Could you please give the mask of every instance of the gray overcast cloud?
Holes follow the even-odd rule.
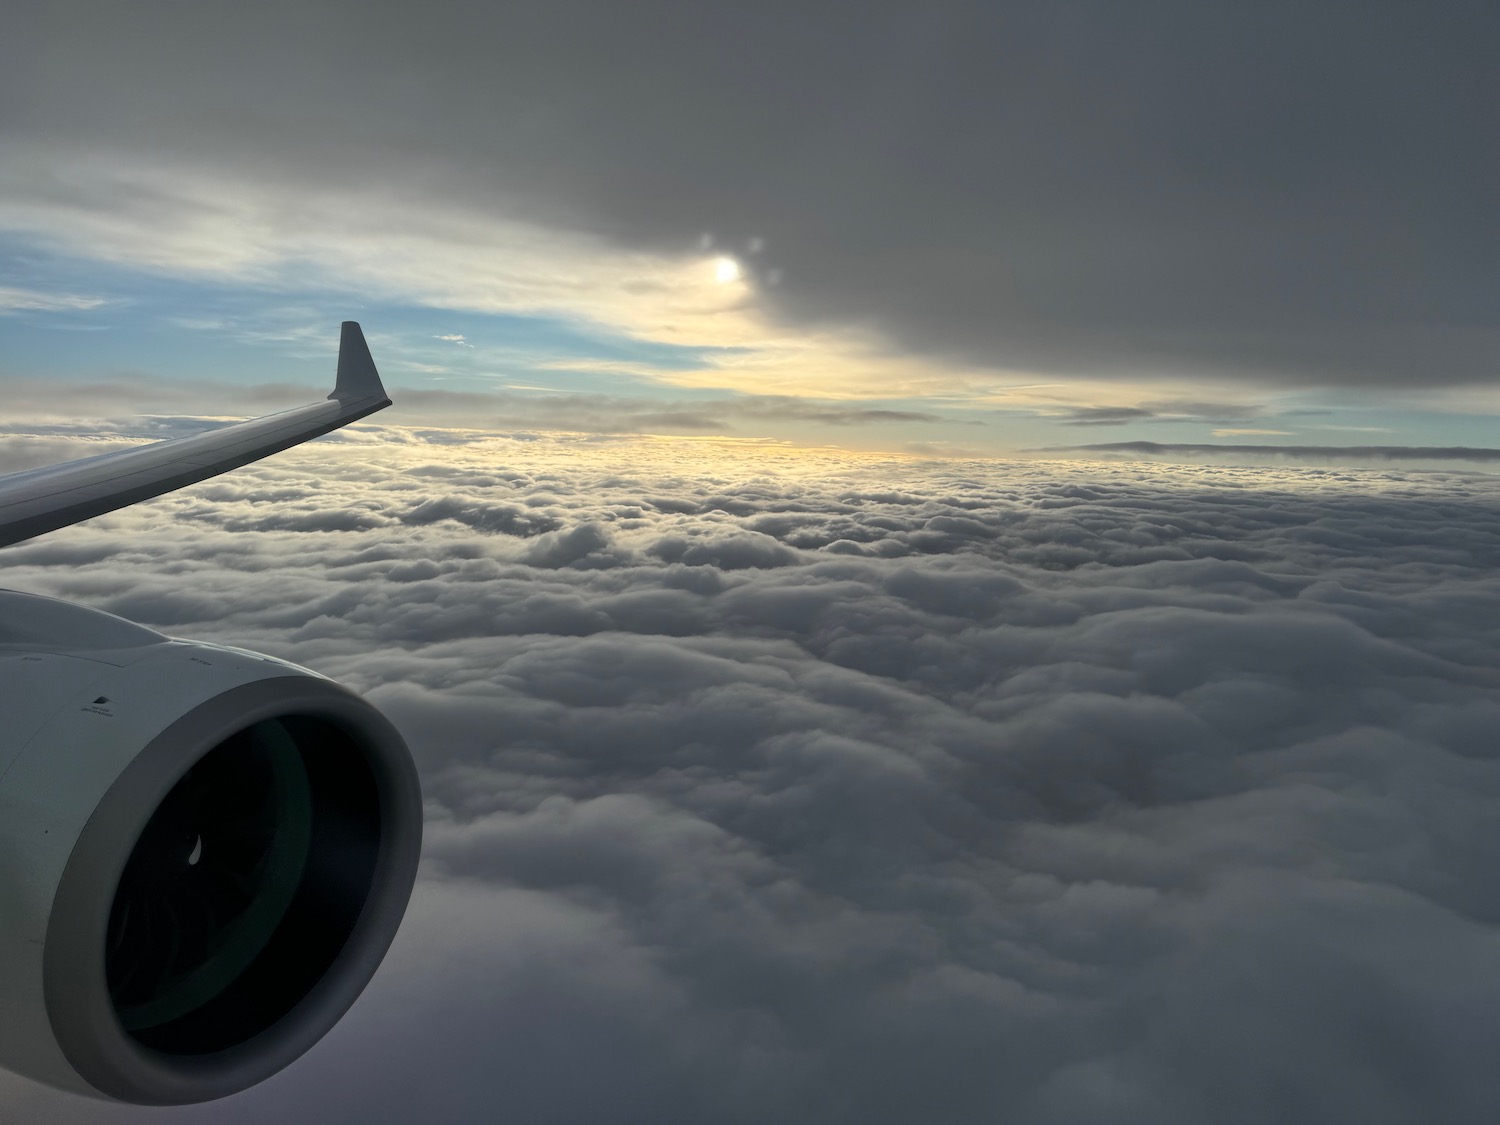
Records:
[[[172,633],[249,646],[312,666],[369,694],[412,742],[428,802],[424,873],[398,942],[366,995],[326,1040],[282,1075],[223,1103],[168,1112],[91,1104],[0,1075],[7,1120],[77,1125],[132,1123],[678,1122],[1083,1125],[1491,1124],[1500,1093],[1492,1046],[1500,1037],[1500,671],[1496,479],[1476,474],[1265,468],[893,462],[752,450],[699,455],[676,443],[500,438],[369,425],[210,483],[0,553],[3,583],[93,604]]]
[[[409,201],[457,201],[600,234],[624,246],[681,250],[707,231],[762,275],[779,274],[762,295],[789,322],[873,325],[906,348],[994,367],[1118,376],[1235,375],[1295,386],[1456,384],[1493,378],[1497,356],[1500,164],[1492,133],[1500,107],[1500,9],[1484,3],[723,4],[719,3],[291,4],[277,0],[253,5],[22,2],[0,46],[0,100],[12,191],[89,206],[169,209],[172,203],[58,178],[41,156],[71,148],[209,165],[292,190],[358,183]]]

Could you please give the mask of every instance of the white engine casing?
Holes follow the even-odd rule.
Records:
[[[416,773],[401,736],[371,705],[323,676],[286,662],[225,646],[177,640],[105,613],[53,599],[0,590],[0,1060],[0,1066],[64,1090],[143,1104],[182,1104],[226,1096],[276,1073],[308,1049],[339,1020],[373,975],[397,930],[414,882],[421,841],[421,797]],[[272,939],[232,987],[163,1027],[131,1032],[119,1020],[106,973],[105,942],[116,888],[148,821],[187,770],[233,736],[272,719],[292,733],[307,774],[309,860]]]

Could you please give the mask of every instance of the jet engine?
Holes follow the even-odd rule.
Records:
[[[421,799],[417,775],[404,741],[385,717],[354,693],[309,670],[245,650],[175,639],[103,612],[35,595],[0,590],[0,1014],[0,1066],[65,1090],[152,1106],[200,1102],[237,1092],[284,1068],[316,1043],[342,1016],[372,977],[398,929],[414,882],[421,841]]]

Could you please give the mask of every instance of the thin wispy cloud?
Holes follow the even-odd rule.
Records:
[[[109,303],[106,298],[74,294],[42,292],[0,285],[0,314],[20,312],[80,312],[96,309]]]
[[[1027,452],[1077,452],[1194,458],[1236,456],[1334,462],[1352,462],[1374,460],[1399,461],[1463,461],[1489,463],[1500,461],[1500,449],[1467,447],[1261,445],[1132,442],[1124,442],[1048,447]]]

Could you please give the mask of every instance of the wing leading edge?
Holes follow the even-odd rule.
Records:
[[[0,476],[0,548],[202,481],[325,434],[391,405],[380,379],[358,323],[343,322],[335,389],[325,400],[206,432],[76,461]]]

